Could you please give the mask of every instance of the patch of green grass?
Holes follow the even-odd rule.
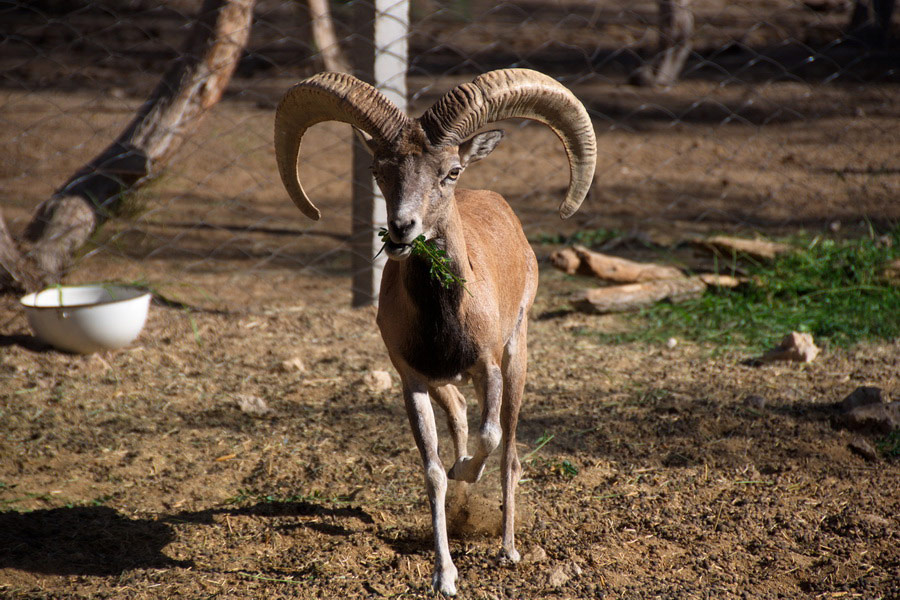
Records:
[[[550,458],[541,458],[536,455],[555,438],[555,434],[544,433],[536,442],[534,448],[521,457],[521,463],[535,469],[558,476],[570,479],[578,475],[579,471],[578,467],[575,463],[568,459],[557,460]],[[530,481],[527,479],[522,479],[521,482]]]
[[[109,203],[109,214],[114,218],[132,222],[147,212],[157,203],[164,187],[170,183],[171,177],[164,175],[158,175],[146,179],[138,185],[131,185],[121,193],[117,202]]]
[[[528,464],[534,461],[536,454],[545,446],[555,438],[555,434],[544,433],[536,442],[535,447],[523,456],[521,459],[521,464]]]
[[[621,231],[600,228],[596,229],[590,229],[580,230],[570,235],[558,234],[542,234],[535,236],[529,240],[533,244],[562,244],[569,245],[578,244],[588,247],[597,246],[623,235]]]
[[[818,239],[793,240],[798,250],[780,257],[769,264],[753,264],[748,268],[750,284],[735,289],[709,290],[702,297],[677,304],[661,303],[633,315],[634,330],[624,334],[600,334],[607,341],[663,341],[670,337],[714,344],[720,347],[737,346],[759,351],[773,346],[790,331],[809,332],[819,343],[848,346],[862,340],[881,339],[889,340],[900,337],[900,286],[884,279],[883,272],[888,263],[900,257],[900,226],[887,236],[838,241]]]
[[[883,456],[891,458],[900,458],[900,429],[896,429],[889,434],[876,442],[876,448]]]
[[[558,472],[563,476],[567,478],[571,478],[576,476],[579,472],[578,467],[574,463],[567,459],[563,459],[557,467]]]
[[[66,508],[85,507],[98,507],[106,505],[106,503],[115,498],[114,494],[102,495],[91,500],[67,501],[62,505]]]

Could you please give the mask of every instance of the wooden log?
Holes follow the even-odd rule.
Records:
[[[551,264],[556,268],[570,275],[578,273],[581,262],[580,258],[572,248],[564,248],[553,252],[550,256]]]
[[[777,255],[791,251],[790,245],[764,240],[753,240],[723,236],[715,236],[695,242],[696,246],[700,248],[730,259],[733,255],[744,255],[755,259],[768,261],[774,259]]]
[[[900,286],[900,258],[898,258],[889,263],[885,268],[883,272],[883,276],[891,285]]]
[[[624,312],[642,308],[664,300],[675,303],[701,296],[707,287],[700,277],[683,277],[678,279],[662,280],[583,290],[571,296],[568,301],[578,310],[591,313],[607,313]]]
[[[630,283],[681,278],[685,276],[678,268],[650,263],[641,263],[592,251],[582,246],[577,245],[570,248],[563,249],[553,253],[550,258],[553,266],[570,274],[578,274],[597,277],[604,280],[620,283]]]
[[[697,275],[708,287],[729,288],[735,288],[743,284],[748,280],[739,278],[727,275],[708,273]]]
[[[575,245],[573,249],[580,259],[582,267],[598,277],[609,281],[624,282],[640,282],[682,278],[684,275],[678,268],[650,263],[642,263],[622,258],[606,255],[592,251],[582,246]]]

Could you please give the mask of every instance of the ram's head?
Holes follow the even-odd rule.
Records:
[[[431,236],[447,214],[460,173],[470,164],[488,155],[503,137],[499,130],[475,133],[487,124],[509,118],[524,118],[539,121],[551,127],[561,140],[570,163],[570,182],[568,191],[559,208],[560,215],[565,219],[577,210],[587,193],[595,168],[596,146],[590,119],[583,106],[568,89],[546,75],[526,69],[506,69],[487,73],[448,92],[419,118],[411,119],[375,88],[349,75],[338,73],[322,73],[302,81],[288,91],[278,108],[275,121],[275,144],[278,167],[285,186],[294,203],[310,218],[318,220],[321,214],[304,191],[298,177],[297,163],[302,136],[309,127],[321,122],[332,120],[348,123],[361,132],[373,157],[373,173],[386,201],[389,239],[385,249],[392,258],[403,258],[409,254],[409,244],[420,235]]]

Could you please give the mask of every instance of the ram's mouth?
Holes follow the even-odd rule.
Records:
[[[412,251],[412,244],[407,244],[397,243],[391,240],[387,235],[384,239],[384,250],[388,257],[393,260],[404,260],[409,257]]]

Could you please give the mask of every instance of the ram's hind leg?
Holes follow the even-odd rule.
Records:
[[[520,555],[515,546],[515,497],[516,489],[522,471],[516,448],[516,429],[524,390],[527,367],[527,319],[520,322],[517,332],[508,343],[504,357],[503,372],[503,394],[500,420],[503,434],[501,462],[502,492],[503,503],[502,510],[502,556],[513,562],[520,561]]]

